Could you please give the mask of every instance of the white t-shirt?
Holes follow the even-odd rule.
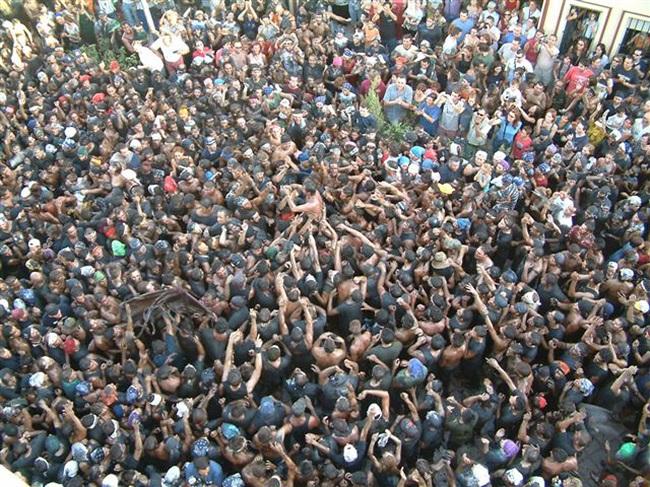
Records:
[[[408,61],[412,61],[417,55],[419,51],[417,47],[413,44],[408,50],[401,44],[394,49],[394,53],[398,56],[406,57]]]
[[[442,51],[445,55],[449,56],[453,56],[457,54],[458,45],[457,38],[453,36],[448,35],[445,40],[442,47]]]
[[[112,0],[97,0],[98,12],[100,13],[104,13],[108,15],[113,14],[116,10]]]
[[[185,42],[179,37],[174,36],[170,44],[163,43],[162,39],[159,39],[154,42],[151,47],[153,50],[160,49],[166,62],[171,63],[177,63],[182,58],[183,52],[187,52],[189,48]]]
[[[164,68],[164,64],[160,57],[154,53],[151,49],[141,45],[134,47],[139,57],[141,64],[148,70],[153,72],[158,71],[162,71]]]

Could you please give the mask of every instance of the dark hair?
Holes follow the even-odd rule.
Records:
[[[208,457],[204,456],[201,456],[196,458],[193,462],[195,466],[198,470],[202,470],[206,468],[209,468],[209,461]]]

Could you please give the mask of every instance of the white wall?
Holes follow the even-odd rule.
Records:
[[[617,53],[626,30],[630,18],[639,18],[650,22],[650,0],[544,0],[542,24],[544,31],[548,34],[554,33],[558,36],[558,40],[561,40],[569,11],[572,6],[580,7],[601,12],[599,20],[599,29],[595,38],[595,43],[603,42],[607,47],[610,55]]]

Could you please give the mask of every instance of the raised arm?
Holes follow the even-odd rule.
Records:
[[[495,370],[504,381],[507,385],[511,392],[516,392],[517,388],[515,384],[507,373],[499,364],[496,359],[492,358],[486,359],[486,363]]]
[[[365,399],[369,395],[379,397],[381,400],[382,406],[382,415],[386,418],[390,418],[390,396],[388,392],[383,390],[371,389],[367,389],[358,394],[358,399],[361,400]]]
[[[234,345],[241,339],[242,335],[241,331],[237,330],[232,332],[229,338],[225,354],[224,366],[221,380],[223,385],[227,381],[227,377],[232,367],[234,350]]]
[[[304,313],[305,321],[305,342],[307,349],[311,350],[313,344],[314,336],[313,318],[308,304],[301,300],[301,305]]]
[[[249,394],[252,394],[261,376],[262,372],[262,368],[263,364],[262,359],[261,347],[263,343],[261,338],[258,337],[255,341],[256,351],[255,363],[254,370],[250,378],[247,382],[247,390]]]

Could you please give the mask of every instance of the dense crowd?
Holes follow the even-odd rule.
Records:
[[[192,1],[139,0],[25,1],[2,24],[0,51],[0,318],[1,463],[35,486],[379,486],[642,486],[650,474],[650,248],[648,241],[650,102],[645,45],[630,46],[630,55],[614,55],[587,35],[564,45],[540,27],[541,7],[535,0],[420,0]],[[581,476],[582,451],[595,439],[586,404],[605,407],[629,434],[605,445],[604,461],[594,479]],[[181,301],[160,307],[150,322],[130,308],[141,296],[171,289]],[[93,59],[84,49],[92,42],[138,57],[138,68]]]

